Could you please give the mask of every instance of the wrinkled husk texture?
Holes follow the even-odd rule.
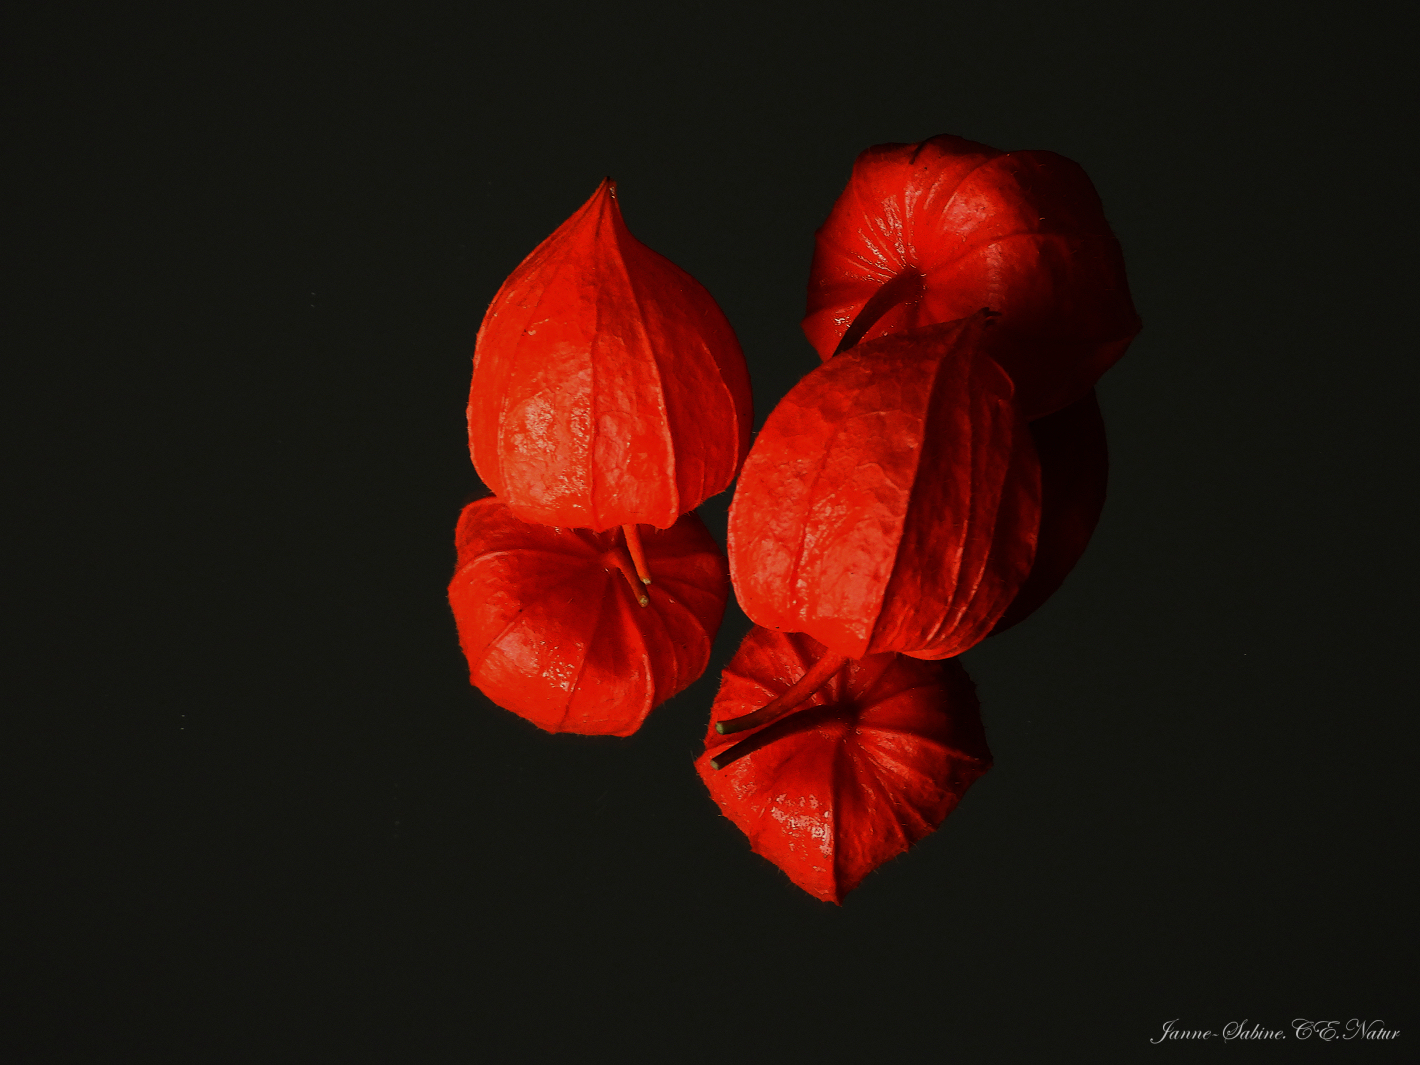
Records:
[[[825,901],[840,903],[872,870],[933,831],[955,807],[970,784],[992,766],[973,686],[964,669],[956,661],[924,661],[893,654],[871,655],[847,665],[811,698],[804,708],[759,731],[778,734],[768,743],[717,771],[709,761],[747,737],[718,735],[714,722],[744,714],[786,690],[826,649],[810,637],[755,627],[723,673],[697,771],[724,814],[744,832],[755,851],[780,867],[798,887]]]
[[[468,411],[469,444],[473,462],[485,484],[523,520],[603,531],[631,522],[664,528],[730,484],[748,448],[752,408],[747,368],[731,327],[709,293],[686,272],[630,236],[609,180],[510,275],[491,303],[477,337]]]
[[[917,144],[887,144],[870,147],[858,157],[848,183],[816,237],[804,331],[822,358],[829,359],[856,316],[885,283],[909,269],[921,274],[922,297],[893,307],[864,334],[863,340],[964,317],[984,306],[1002,317],[990,340],[993,354],[1013,378],[1022,410],[1031,419],[1049,414],[1082,397],[1126,349],[1141,327],[1130,296],[1122,256],[1091,180],[1075,162],[1048,151],[1005,152],[945,134]]]
[[[1013,402],[1011,380],[983,349],[984,316],[867,341],[819,366],[796,385],[771,413],[746,461],[729,514],[729,558],[737,600],[754,623],[777,630],[803,632],[848,658],[890,650],[931,660],[956,656],[986,636],[1010,603],[1031,568],[1039,521],[1039,472],[1029,432]]]
[[[668,530],[642,529],[642,540],[653,582],[644,588],[650,604],[642,608],[615,557],[626,550],[620,532],[601,533],[522,522],[498,499],[489,496],[465,506],[455,532],[459,560],[448,593],[472,682],[494,702],[548,731],[626,736],[637,730],[651,710],[702,675],[729,595],[727,560],[697,516],[685,515]]]

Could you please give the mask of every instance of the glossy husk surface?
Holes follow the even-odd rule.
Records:
[[[710,294],[686,272],[630,236],[609,180],[511,274],[492,302],[478,334],[468,410],[470,452],[481,479],[523,520],[602,531],[633,522],[668,528],[680,516],[729,486],[748,448],[752,409],[747,369],[734,333]]]
[[[720,736],[714,722],[743,714],[782,693],[824,654],[825,647],[806,636],[755,627],[725,670],[697,770],[723,813],[745,833],[755,851],[779,866],[799,887],[822,900],[838,903],[872,870],[934,830],[953,809],[972,782],[991,766],[973,683],[957,661],[924,661],[893,654],[871,655],[848,664],[797,711],[760,731],[777,733],[772,741],[717,771],[709,761],[746,737]]]
[[[697,516],[685,515],[668,530],[640,530],[653,583],[644,587],[650,605],[640,607],[623,570],[629,566],[621,532],[601,533],[522,522],[500,501],[490,496],[467,505],[457,525],[458,566],[448,592],[472,682],[496,703],[550,732],[627,735],[637,730],[651,709],[686,687],[704,672],[729,593],[725,556]]]
[[[819,366],[790,391],[771,414],[747,458],[729,514],[729,557],[737,597],[747,616],[766,628],[807,633],[836,652],[852,658],[891,650],[930,660],[958,655],[986,636],[1024,581],[1032,563],[1039,519],[1039,472],[1026,425],[1014,405],[1009,377],[982,349],[983,317],[867,341]]]
[[[1080,398],[1123,353],[1141,327],[1129,293],[1121,252],[1088,175],[1073,161],[1048,151],[1005,152],[945,134],[917,144],[880,144],[859,155],[848,183],[816,237],[804,331],[822,358],[830,358],[855,317],[886,282],[909,269],[922,275],[921,297],[893,307],[863,335],[867,339],[965,316],[984,306],[1001,314],[1001,321],[991,340],[993,354],[1015,380],[1018,401],[1028,418],[1043,416]]]

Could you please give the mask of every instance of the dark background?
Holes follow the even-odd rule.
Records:
[[[11,724],[5,746],[12,898],[3,910],[16,1061],[337,1062],[589,1061],[1126,1061],[1219,1055],[1210,1047],[1148,1046],[1164,1021],[1219,1031],[1229,1020],[1384,1019],[1399,1043],[1231,1047],[1240,1058],[1395,1057],[1416,1041],[1413,974],[1413,572],[1414,138],[1402,4],[1225,4],[586,5],[256,9],[35,7],[9,17],[5,46],[11,351]],[[759,419],[816,360],[798,328],[813,237],[862,147],[942,133],[1069,155],[1091,173],[1124,249],[1145,331],[1100,387],[1114,455],[1110,499],[1091,549],[1064,589],[1030,621],[968,653],[997,762],[938,833],[871,876],[840,910],[797,890],[719,814],[691,769],[720,670],[747,626],[732,612],[707,675],[626,740],[544,735],[470,689],[445,600],[455,516],[480,489],[466,454],[463,413],[475,329],[504,275],[611,174],[633,233],[705,283],[735,326],[750,362]],[[728,494],[704,509],[721,534]]]

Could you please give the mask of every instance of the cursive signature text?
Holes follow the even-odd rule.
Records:
[[[1159,1036],[1149,1039],[1150,1044],[1156,1045],[1169,1041],[1204,1041],[1221,1038],[1222,1042],[1243,1041],[1284,1041],[1289,1038],[1285,1028],[1272,1028],[1247,1019],[1230,1021],[1223,1026],[1220,1033],[1209,1028],[1190,1028],[1180,1026],[1180,1018],[1175,1018],[1163,1023]],[[1302,1041],[1314,1038],[1321,1042],[1360,1040],[1385,1041],[1398,1039],[1399,1030],[1387,1028],[1381,1019],[1369,1020],[1352,1018],[1344,1022],[1337,1020],[1313,1020],[1297,1018],[1291,1022],[1292,1037]]]
[[[1356,1039],[1371,1040],[1391,1040],[1398,1037],[1400,1031],[1385,1028],[1383,1020],[1364,1020],[1354,1017],[1343,1023],[1335,1020],[1317,1021],[1298,1018],[1293,1020],[1292,1027],[1297,1038],[1303,1040],[1315,1037],[1320,1041],[1328,1042],[1337,1040],[1348,1041]]]

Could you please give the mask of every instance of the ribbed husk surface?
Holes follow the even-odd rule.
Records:
[[[849,663],[812,696],[805,708],[759,731],[773,740],[717,771],[709,761],[746,737],[717,735],[714,722],[746,713],[784,691],[827,650],[809,637],[755,627],[723,673],[706,738],[706,750],[695,766],[721,811],[746,834],[754,850],[780,867],[799,887],[821,899],[838,904],[872,870],[933,831],[955,807],[971,783],[990,768],[992,761],[982,727],[973,683],[957,661],[925,661],[894,654],[871,655]]]
[[[883,285],[908,269],[921,275],[921,297],[893,306],[862,335],[866,339],[965,317],[983,306],[1000,313],[999,327],[990,339],[993,354],[1013,378],[1022,410],[1033,420],[1081,398],[1126,349],[1141,327],[1130,297],[1121,250],[1107,222],[1096,190],[1081,167],[1067,158],[1048,151],[1004,152],[947,134],[917,144],[887,144],[871,147],[859,155],[848,183],[816,237],[804,331],[822,358],[829,358],[860,311]]]
[[[735,334],[710,294],[687,273],[631,236],[623,221],[611,181],[605,181],[591,199],[528,256],[498,291],[478,332],[468,410],[470,452],[481,479],[521,518],[551,525],[605,530],[633,522],[664,528],[730,484],[748,448],[752,411],[748,374]]]
[[[988,634],[1031,570],[1039,521],[1039,470],[1027,427],[1012,400],[1011,380],[983,349],[984,315],[866,342],[820,365],[791,390],[770,415],[746,461],[729,514],[729,559],[737,600],[750,619],[767,628],[806,633],[836,652],[854,658],[890,650],[932,660],[960,654]]]
[[[725,556],[696,515],[685,515],[668,530],[642,529],[642,541],[653,582],[644,588],[650,605],[640,606],[622,569],[629,566],[620,532],[596,533],[520,521],[503,502],[489,496],[465,506],[455,532],[459,565],[447,591],[472,680],[492,701],[550,732],[627,735],[637,730],[651,710],[703,674],[730,593]]]

